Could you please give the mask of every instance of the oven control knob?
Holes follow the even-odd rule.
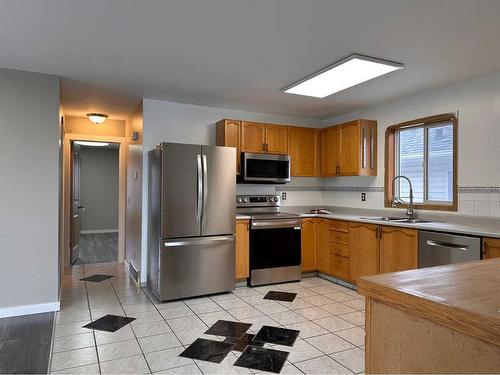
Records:
[[[243,203],[248,203],[248,198],[247,197],[243,197],[242,199]]]
[[[274,202],[278,202],[279,201],[279,197],[276,196],[273,198]]]
[[[238,197],[237,199],[237,203],[242,203],[242,198]]]

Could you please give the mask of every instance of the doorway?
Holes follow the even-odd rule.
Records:
[[[71,140],[71,178],[70,249],[70,261],[72,265],[115,262],[119,260],[118,252],[120,177],[120,144],[111,142]]]

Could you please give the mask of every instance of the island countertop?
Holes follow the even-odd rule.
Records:
[[[364,296],[372,298],[390,306],[406,311],[413,315],[429,320],[452,329],[488,342],[500,346],[500,258],[493,259],[392,273],[373,276],[361,277],[358,281],[358,292]]]

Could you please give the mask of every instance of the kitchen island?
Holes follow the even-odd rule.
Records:
[[[500,373],[500,258],[480,261],[363,277],[358,280],[358,292],[366,297],[366,373]]]

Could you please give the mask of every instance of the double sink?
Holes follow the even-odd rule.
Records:
[[[417,219],[413,219],[397,217],[360,217],[360,219],[370,220],[377,221],[385,221],[389,222],[406,223],[414,224],[421,223],[428,223],[432,222],[428,220]]]

